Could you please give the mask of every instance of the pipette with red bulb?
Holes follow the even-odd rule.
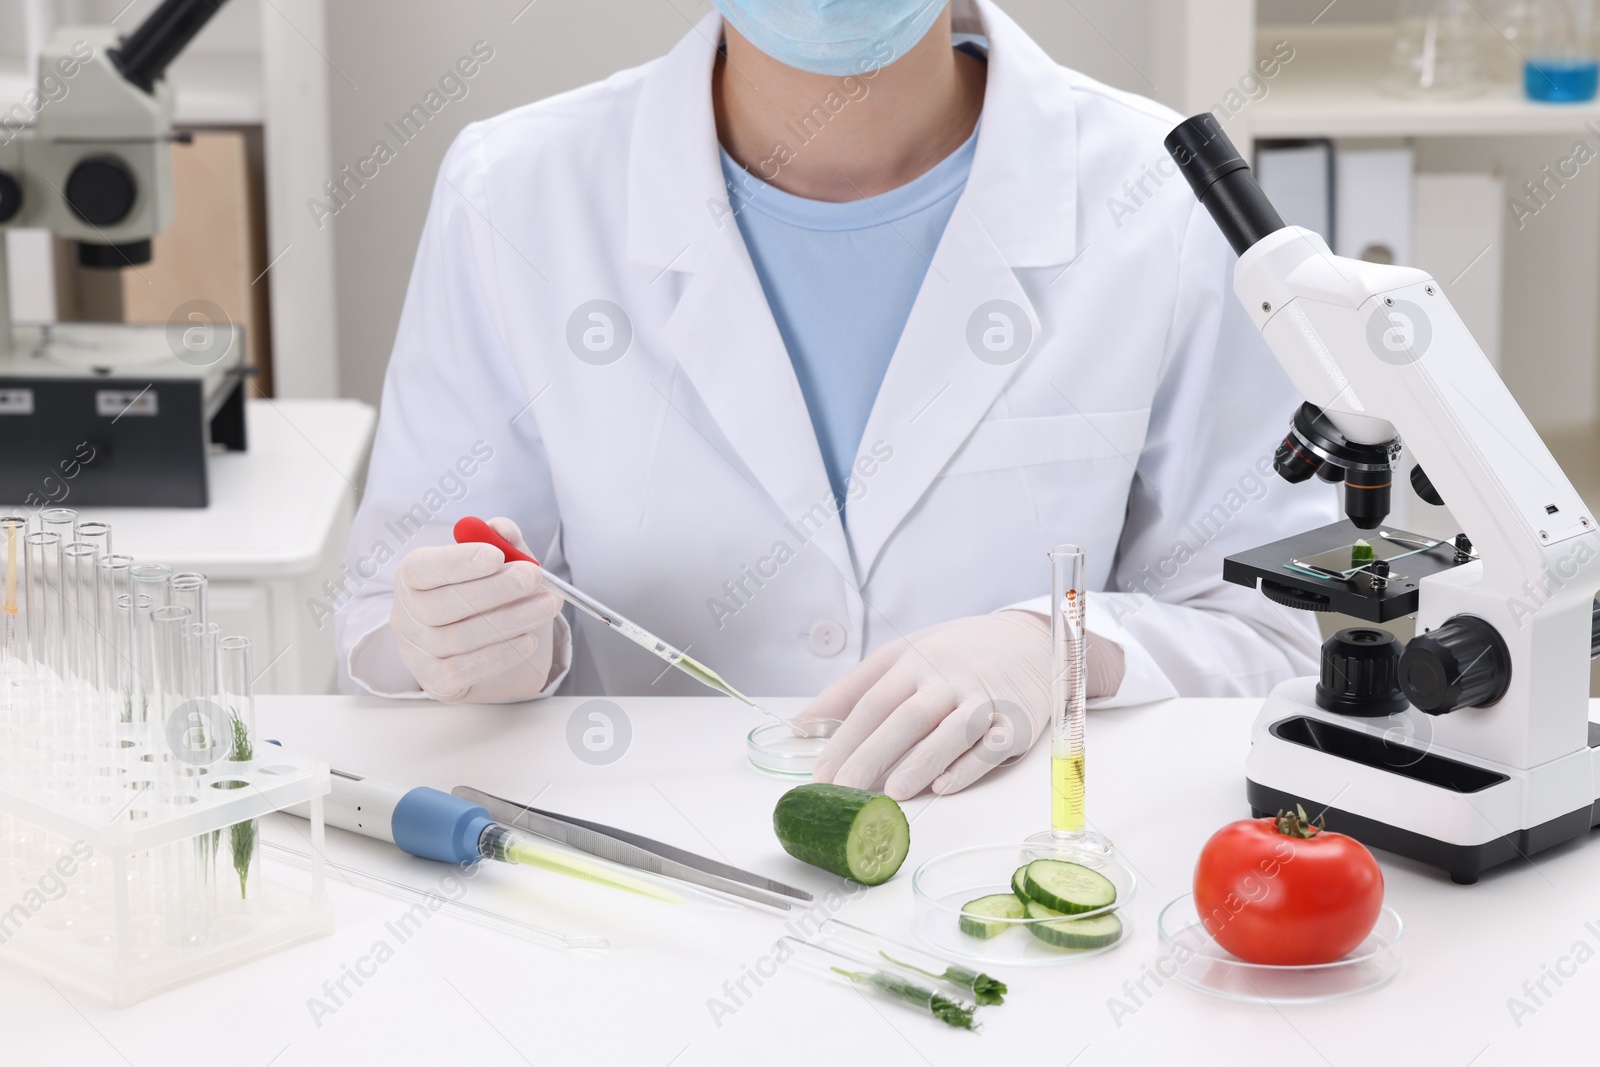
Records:
[[[771,713],[730,685],[716,672],[542,567],[537,559],[513,546],[484,520],[474,517],[463,517],[454,526],[454,538],[459,543],[480,543],[489,545],[501,551],[507,561],[525,561],[541,566],[541,581],[559,593],[564,599],[611,629],[712,689],[736,699],[756,710],[775,718]]]

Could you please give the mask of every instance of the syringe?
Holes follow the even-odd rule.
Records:
[[[429,787],[406,788],[331,768],[332,788],[324,803],[325,824],[394,844],[414,856],[466,866],[484,858],[525,865],[667,902],[682,902],[683,896],[659,881],[626,867],[544,839],[496,821],[485,807]],[[287,807],[288,813],[309,819],[309,804]]]
[[[541,566],[542,582],[559,592],[563,598],[618,633],[710,688],[734,698],[780,722],[784,721],[734,688],[710,668],[551,573],[530,555],[515,548],[481,518],[464,517],[454,526],[454,538],[459,543],[483,543],[500,550],[508,561],[525,561]]]

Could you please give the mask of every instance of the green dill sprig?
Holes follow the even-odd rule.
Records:
[[[238,875],[242,900],[247,896],[247,880],[256,845],[257,827],[255,820],[247,820],[230,826],[229,833],[233,865]],[[231,714],[232,744],[229,759],[236,762],[247,762],[253,758],[253,746],[247,726],[237,714]]]
[[[974,1022],[972,1009],[961,1003],[895,974],[879,970],[855,972],[833,966],[832,971],[844,976],[854,983],[868,986],[887,996],[924,1010],[949,1026],[975,1031],[979,1028]]]
[[[972,992],[978,1005],[1001,1005],[1008,988],[1003,981],[952,963],[941,973],[935,973],[894,958],[881,949],[879,954],[887,961],[897,966]]]

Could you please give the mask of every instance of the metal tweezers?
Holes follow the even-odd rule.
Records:
[[[786,910],[792,908],[788,898],[806,901],[814,899],[809,892],[655,840],[615,828],[513,802],[465,785],[454,788],[452,794],[482,806],[497,820],[601,858],[628,867]]]

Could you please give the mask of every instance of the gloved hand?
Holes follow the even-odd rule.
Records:
[[[414,548],[395,568],[395,594],[389,623],[397,639],[399,656],[428,696],[444,702],[508,702],[533,698],[545,687],[551,672],[554,648],[554,621],[564,603],[557,593],[541,590],[541,568],[528,562],[506,562],[500,550],[481,543]],[[527,551],[519,530],[510,519],[494,518],[489,523],[515,547]]]
[[[907,800],[929,786],[939,795],[963,789],[995,767],[1020,757],[1051,728],[1051,638],[1048,618],[1027,611],[1007,611],[942,623],[876,649],[862,663],[826,687],[796,719],[843,719],[843,724],[816,760],[812,779],[865,789],[878,788],[897,800]],[[1114,692],[1122,674],[1122,648],[1090,634],[1087,644],[1089,696]]]

